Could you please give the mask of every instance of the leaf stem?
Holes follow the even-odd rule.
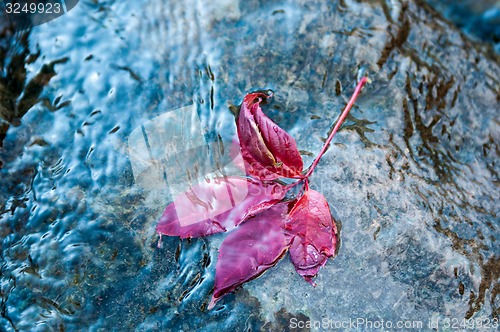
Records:
[[[304,177],[307,178],[311,175],[318,163],[321,158],[326,151],[331,141],[338,130],[343,123],[347,115],[354,104],[361,91],[362,87],[370,80],[366,77],[363,77],[358,83],[352,96],[336,123],[336,124],[325,143],[322,149],[312,164],[307,172]]]

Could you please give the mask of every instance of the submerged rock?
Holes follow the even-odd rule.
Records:
[[[284,326],[283,319],[305,320],[333,324],[360,318],[367,322],[419,321],[424,325],[449,318],[491,318],[499,316],[498,289],[499,268],[498,189],[500,70],[497,60],[418,1],[289,1],[281,2],[224,2],[228,15],[201,2],[163,3],[155,1],[90,3],[82,2],[65,16],[29,31],[29,54],[41,54],[31,62],[25,56],[26,82],[32,81],[45,67],[57,62],[57,68],[15,126],[8,126],[0,153],[0,202],[2,329],[33,330],[41,326],[51,329],[242,329],[264,329],[268,326]],[[274,268],[221,301],[212,312],[206,310],[212,288],[217,249],[223,236],[187,241],[164,237],[161,250],[157,248],[154,227],[169,199],[168,189],[150,191],[135,185],[127,147],[128,135],[143,123],[172,109],[195,103],[206,139],[220,136],[228,142],[234,133],[234,118],[227,105],[239,104],[246,91],[272,88],[276,98],[264,111],[295,138],[307,164],[311,163],[353,89],[358,75],[369,74],[373,84],[366,87],[347,121],[311,178],[311,188],[323,192],[342,227],[340,253],[320,271],[315,289],[303,281],[286,258]],[[4,53],[4,69],[14,53]],[[53,106],[68,100],[61,109]],[[6,49],[16,47],[13,39]]]

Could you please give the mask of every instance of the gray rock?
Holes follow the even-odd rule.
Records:
[[[345,330],[377,330],[401,321],[423,330],[464,318],[498,319],[499,238],[498,225],[498,186],[500,71],[497,60],[418,1],[334,1],[224,2],[224,10],[195,1],[168,3],[157,1],[127,2],[82,2],[65,16],[30,31],[30,52],[42,54],[34,62],[25,64],[28,82],[46,65],[59,61],[53,76],[16,127],[8,128],[0,153],[1,171],[0,233],[2,237],[0,279],[2,301],[0,325],[5,330],[81,329],[106,330],[287,330],[285,320],[308,323],[312,330],[341,326]],[[325,195],[340,227],[342,244],[338,254],[320,272],[314,289],[297,275],[287,257],[268,272],[222,300],[213,311],[206,311],[214,278],[217,249],[225,235],[187,241],[164,237],[161,249],[156,246],[155,225],[170,197],[163,190],[149,191],[135,184],[128,149],[128,135],[143,123],[173,109],[195,103],[206,139],[230,141],[235,130],[233,117],[228,106],[239,104],[245,93],[257,89],[274,89],[275,99],[264,111],[294,136],[308,166],[355,87],[357,76],[366,73],[371,79],[347,121],[311,178],[311,186]],[[53,106],[68,100],[61,109]]]

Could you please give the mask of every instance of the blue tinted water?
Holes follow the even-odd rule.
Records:
[[[500,3],[495,0],[476,1],[468,0],[453,1],[447,0],[428,0],[427,2],[448,19],[453,22],[466,33],[473,38],[488,42],[493,44],[496,52],[500,52]]]
[[[499,67],[450,25],[411,2],[394,1],[260,2],[221,1],[216,5],[202,1],[166,2],[144,0],[135,2],[83,1],[65,16],[17,35],[2,20],[0,38],[1,57],[0,104],[0,239],[0,328],[7,331],[98,330],[288,330],[291,320],[332,323],[353,320],[418,321],[426,324],[473,317],[484,321],[498,317],[499,240],[498,225]],[[245,93],[255,89],[273,89],[276,98],[264,111],[294,136],[308,166],[352,91],[359,69],[368,73],[373,81],[364,91],[350,117],[311,178],[311,187],[325,194],[341,229],[341,252],[320,271],[315,289],[298,277],[287,257],[263,276],[223,299],[211,312],[206,310],[213,284],[217,249],[225,235],[187,241],[165,237],[160,249],[154,227],[171,195],[172,178],[141,182],[134,170],[137,156],[130,156],[131,134],[146,123],[180,107],[194,105],[196,125],[208,142],[230,141],[234,132],[234,118],[228,106],[240,103]],[[373,330],[362,324],[352,329]]]

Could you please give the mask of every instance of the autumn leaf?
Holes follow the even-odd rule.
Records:
[[[308,189],[297,202],[288,215],[285,227],[287,233],[287,237],[291,241],[290,252],[290,257],[294,265],[296,270],[303,278],[314,286],[312,279],[325,264],[328,258],[334,255],[337,242],[337,230],[329,209],[328,203],[322,194],[314,190]]]
[[[327,202],[322,194],[309,188],[309,178],[351,109],[363,86],[369,81],[364,76],[358,83],[354,92],[320,151],[307,171],[302,175],[303,163],[294,140],[289,134],[274,123],[262,111],[259,104],[271,98],[272,94],[260,92],[247,94],[241,106],[237,121],[239,148],[234,142],[230,151],[238,167],[243,167],[251,178],[225,177],[211,179],[191,187],[167,206],[157,225],[157,233],[185,238],[204,236],[236,229],[227,236],[219,249],[213,296],[208,307],[210,310],[220,298],[246,282],[257,277],[276,264],[288,249],[296,270],[303,278],[314,286],[313,279],[329,258],[335,255],[338,239],[338,233]],[[284,200],[287,191],[298,185],[302,186],[303,194],[291,201]],[[273,181],[281,177],[296,178],[297,182],[287,185]]]
[[[171,203],[167,206],[156,227],[157,232],[161,235],[179,236],[183,238],[190,238],[204,236],[227,231],[233,229],[248,218],[268,208],[283,199],[287,191],[286,187],[278,183],[265,183],[258,180],[245,178],[228,176],[206,180],[190,188],[185,192],[181,194]]]
[[[246,95],[241,106],[237,121],[237,131],[240,143],[241,153],[246,165],[248,174],[263,180],[272,180],[281,177],[300,177],[303,169],[303,162],[294,139],[285,131],[276,124],[263,113],[259,103],[271,99],[272,95],[261,92],[254,92]]]
[[[276,264],[281,258],[288,248],[289,242],[283,229],[287,212],[289,208],[289,202],[279,203],[250,219],[228,235],[220,247],[216,267],[216,272],[214,290],[213,296],[208,308],[211,309],[219,298],[228,293],[234,290],[243,283],[257,277]]]

